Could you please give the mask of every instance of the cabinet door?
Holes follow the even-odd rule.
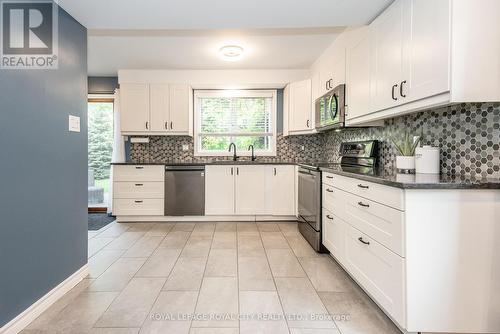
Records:
[[[367,36],[349,50],[347,54],[347,83],[346,87],[347,91],[347,113],[346,118],[350,119],[368,114],[371,112],[370,99],[370,40]]]
[[[120,84],[121,131],[124,133],[137,132],[149,132],[151,123],[150,125],[149,85],[145,84]]]
[[[234,215],[234,182],[235,166],[206,166],[205,173],[205,207],[206,215]]]
[[[430,1],[412,0],[407,6],[405,21],[412,22],[406,26],[411,28],[406,34],[403,52],[404,64],[402,81],[405,81],[399,95],[406,102],[414,101],[449,91],[450,55],[450,0],[440,0]]]
[[[292,133],[294,132],[309,131],[314,129],[312,114],[311,87],[311,79],[289,84],[289,118],[288,131]]]
[[[295,215],[295,166],[283,165],[276,165],[272,166],[266,166],[266,189],[265,193],[266,197],[265,201],[266,207],[266,214],[275,215]]]
[[[191,116],[190,118],[192,101],[191,87],[187,85],[170,85],[170,118],[169,131],[170,131],[176,134],[182,134],[187,135],[191,134],[190,127],[191,129]]]
[[[334,215],[328,210],[325,208],[323,208],[323,216],[322,243],[338,261],[342,263],[344,262],[345,248],[346,228],[346,224],[339,218]]]
[[[168,129],[169,111],[169,85],[156,85],[150,85],[150,102],[151,118],[150,116],[151,124],[151,131],[156,132],[161,132],[165,133]]]
[[[402,80],[402,52],[404,28],[404,0],[397,0],[380,16],[376,20],[371,27],[372,55],[371,101],[375,111],[384,109],[398,105],[403,103],[399,97],[399,86]]]
[[[238,214],[245,215],[266,214],[265,196],[266,166],[259,165],[261,166],[236,166],[235,197],[235,213]]]

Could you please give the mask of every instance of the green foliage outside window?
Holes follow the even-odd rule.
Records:
[[[90,102],[88,105],[88,164],[89,170],[93,170],[95,180],[104,180],[109,178],[110,174],[110,166],[112,155],[113,131],[113,103],[109,102]]]

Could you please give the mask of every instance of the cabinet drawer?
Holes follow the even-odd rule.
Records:
[[[332,212],[354,227],[368,235],[397,254],[404,257],[404,212],[395,209],[344,191],[335,188],[331,196],[335,200],[332,200]]]
[[[334,186],[333,182],[335,175],[331,173],[322,172],[322,183],[330,186]]]
[[[114,198],[119,199],[133,199],[137,198],[156,199],[164,199],[164,182],[113,182],[113,194]]]
[[[113,212],[115,215],[140,216],[145,216],[149,215],[156,216],[164,216],[164,199],[114,199]]]
[[[335,196],[339,196],[337,195],[339,194],[335,193],[336,188],[325,183],[323,183],[322,186],[322,207],[323,207],[333,212],[334,206],[335,200],[336,202]]]
[[[116,165],[113,169],[113,181],[128,181],[132,182],[141,181],[158,181],[156,182],[164,181],[164,166],[162,165],[149,166],[145,165]]]
[[[366,291],[405,329],[404,294],[404,259],[397,255],[378,243],[374,240],[351,226],[347,227],[345,254],[345,266],[351,274]]]
[[[345,261],[344,260],[345,239],[346,231],[346,223],[332,213],[327,209],[323,207],[322,230],[322,241],[323,245],[327,248],[334,257],[341,262]]]
[[[341,175],[332,174],[332,179],[328,179],[330,184],[337,188],[380,203],[400,210],[404,210],[404,191],[398,188],[386,186],[375,183],[364,181],[354,178],[341,176]]]

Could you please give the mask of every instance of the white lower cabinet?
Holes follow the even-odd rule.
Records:
[[[265,213],[265,192],[266,166],[263,165],[259,166],[250,166],[240,165],[235,167],[236,169],[235,182],[235,214],[240,215],[261,215]]]
[[[206,166],[205,193],[205,215],[269,215],[280,216],[295,215],[295,166],[291,165],[220,165],[216,166]]]
[[[235,187],[234,182],[235,166],[205,166],[205,215],[230,215],[234,214],[234,197]]]
[[[164,216],[164,202],[163,198],[157,199],[142,198],[140,199],[137,198],[133,199],[116,199],[115,197],[114,202],[113,211],[115,215],[130,216]]]
[[[327,208],[323,208],[323,221],[322,238],[323,244],[338,261],[344,261],[345,251],[345,240],[346,230],[347,224],[339,218],[331,213]]]
[[[404,259],[389,250],[365,234],[348,225],[345,235],[345,249],[344,264],[353,276],[396,321],[400,324],[405,324],[404,299]]]

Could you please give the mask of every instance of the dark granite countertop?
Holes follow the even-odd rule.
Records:
[[[193,161],[176,161],[154,162],[131,162],[115,163],[111,163],[111,165],[152,165],[185,166],[189,165],[190,166],[215,165],[296,165],[298,162],[290,161],[286,161],[280,160],[276,161],[270,160],[256,160],[258,161],[242,160],[235,161],[229,160],[197,160]]]
[[[360,173],[359,169],[350,167],[342,167],[339,165],[328,165],[330,166],[320,167],[322,171],[384,185],[405,189],[500,189],[500,179],[475,178],[470,176],[453,175],[415,174],[398,174],[394,171],[388,170],[375,170],[371,172]]]

